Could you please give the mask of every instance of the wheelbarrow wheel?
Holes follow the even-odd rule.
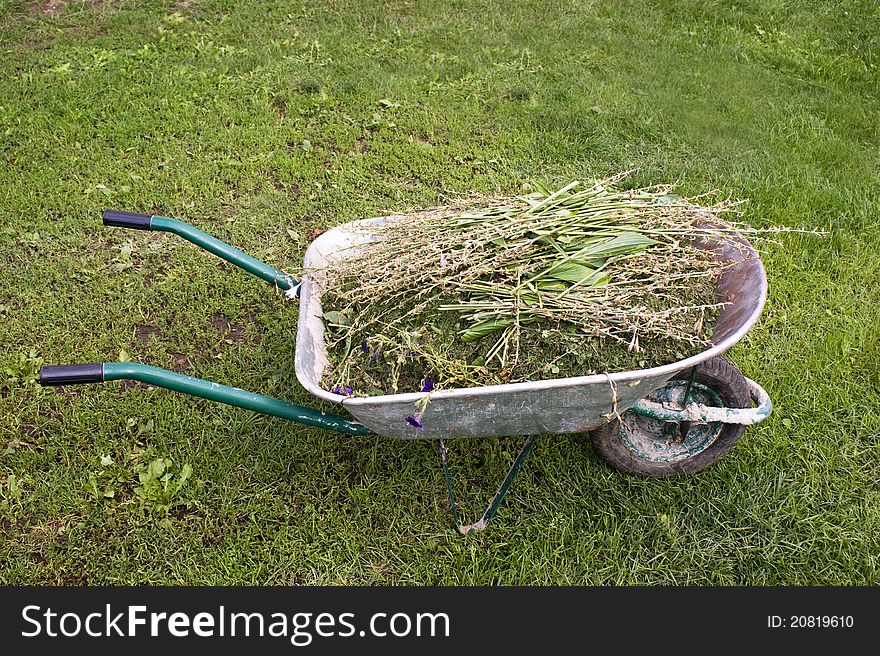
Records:
[[[620,417],[590,433],[592,444],[600,456],[613,467],[631,474],[662,477],[698,472],[708,467],[729,452],[745,432],[745,426],[719,422],[709,423],[667,422],[626,411]],[[699,365],[691,378],[690,370],[684,371],[647,397],[651,402],[681,402],[690,383],[689,401],[717,407],[744,408],[751,406],[750,391],[745,378],[733,363],[722,357],[716,357]]]

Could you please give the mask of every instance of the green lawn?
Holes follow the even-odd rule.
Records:
[[[0,584],[75,584],[490,584],[877,584],[880,580],[880,57],[880,11],[875,1],[505,2],[350,1],[246,3],[229,0],[0,2]],[[188,221],[274,265],[294,272],[314,231],[355,219],[428,206],[471,192],[517,193],[530,179],[555,184],[630,170],[630,185],[676,182],[685,196],[711,191],[747,200],[744,219],[755,225],[819,226],[832,231],[829,238],[795,236],[765,250],[771,295],[761,321],[730,355],[743,371],[770,391],[777,410],[713,468],[692,477],[659,481],[626,476],[602,464],[584,435],[544,436],[488,531],[462,538],[453,530],[441,471],[432,444],[338,436],[135,384],[40,389],[34,382],[38,365],[129,358],[311,405],[292,372],[297,307],[271,288],[172,236],[102,228],[99,212],[106,207],[163,214]],[[478,516],[519,447],[512,439],[455,441],[450,456],[468,517]],[[147,466],[163,458],[174,477],[192,468],[186,485],[163,493]]]

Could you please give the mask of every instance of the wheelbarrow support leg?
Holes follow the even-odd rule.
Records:
[[[526,460],[536,444],[537,435],[527,437],[520,451],[502,483],[480,519],[476,523],[468,525],[462,525],[455,498],[447,457],[448,450],[443,440],[437,440],[438,451],[446,482],[448,494],[453,516],[457,530],[463,535],[484,529],[495,515],[502,502]]]

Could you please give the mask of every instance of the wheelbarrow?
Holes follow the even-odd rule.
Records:
[[[588,432],[598,455],[617,469],[637,475],[664,476],[697,472],[717,461],[741,438],[747,425],[758,423],[769,415],[773,406],[766,392],[721,356],[754,326],[766,301],[767,277],[758,255],[744,237],[718,242],[700,240],[696,242],[726,264],[717,284],[718,301],[723,304],[712,332],[713,345],[697,355],[663,366],[603,374],[476,387],[364,397],[341,396],[322,388],[321,381],[328,364],[321,301],[326,267],[336,257],[354,257],[376,237],[370,235],[369,225],[397,218],[387,217],[354,222],[329,230],[309,245],[304,260],[305,274],[301,282],[182,221],[157,215],[108,210],[103,213],[103,225],[133,229],[172,232],[284,291],[287,298],[300,300],[294,371],[300,383],[314,396],[342,407],[351,417],[334,414],[143,364],[126,362],[45,366],[40,369],[40,385],[68,385],[133,380],[311,426],[354,436],[377,436],[436,441],[456,528],[462,533],[483,529],[491,520],[540,435]],[[476,437],[526,436],[523,446],[480,520],[464,526],[459,516],[447,459],[446,439]]]

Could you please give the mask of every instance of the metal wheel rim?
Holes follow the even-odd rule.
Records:
[[[622,415],[618,430],[619,436],[630,452],[643,460],[660,463],[674,463],[692,458],[712,446],[720,435],[725,425],[721,422],[702,424],[695,423],[690,426],[684,439],[679,435],[671,436],[665,433],[667,422],[627,412]],[[681,407],[688,381],[684,380],[673,380],[646,396],[649,400]],[[723,399],[711,388],[694,380],[691,386],[689,401],[709,406],[723,407]]]

